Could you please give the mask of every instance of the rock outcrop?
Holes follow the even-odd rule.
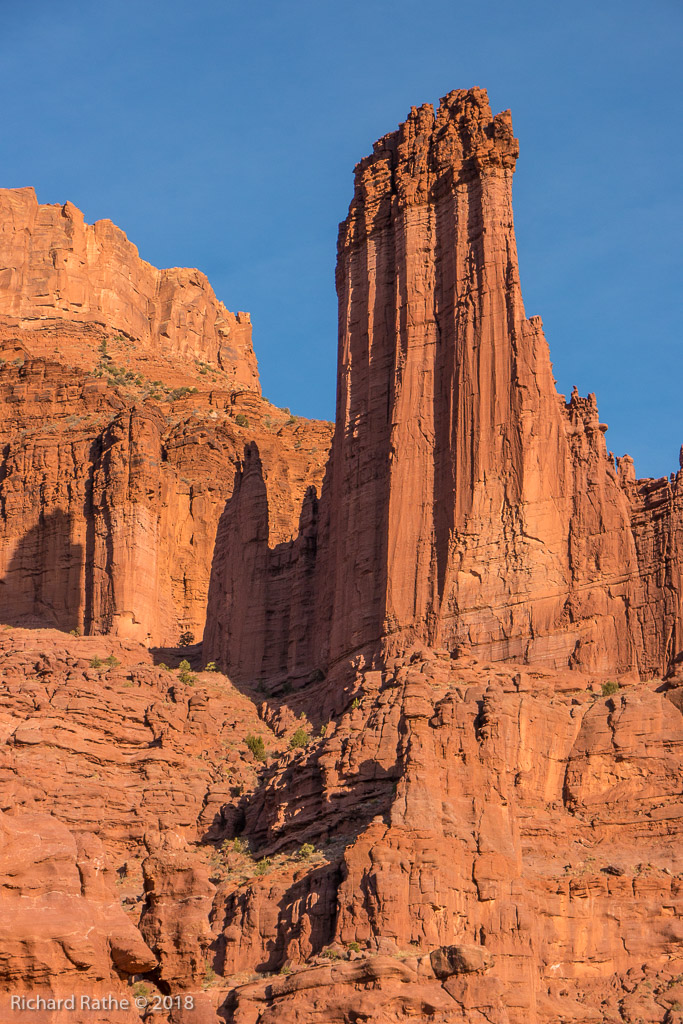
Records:
[[[119,332],[152,354],[161,353],[196,358],[221,367],[230,375],[236,389],[259,390],[258,371],[251,340],[251,326],[248,313],[231,313],[216,297],[205,275],[197,270],[178,268],[159,270],[139,258],[137,249],[111,221],[103,220],[91,225],[85,224],[83,214],[72,204],[39,205],[33,188],[18,189],[0,189],[0,315],[25,328],[44,326],[45,321],[65,321],[71,324],[99,324],[112,331]]]
[[[258,441],[271,489],[271,535],[282,542],[296,534],[301,503],[308,488],[320,483],[330,440],[330,425],[296,418],[249,391],[236,391],[227,372],[193,361],[184,365],[168,357],[147,363],[145,353],[94,324],[75,328],[43,324],[39,332],[0,326],[0,622],[121,635],[153,645],[175,645],[182,631],[202,637],[217,525],[234,482],[235,465],[246,441]],[[77,344],[80,363],[70,355]],[[52,354],[40,354],[51,344]]]
[[[304,533],[290,546],[268,544],[268,499],[262,487],[257,512],[244,494],[255,495],[258,467],[255,453],[248,457],[243,485],[222,522],[229,539],[218,539],[206,635],[207,650],[237,678],[268,677],[301,681],[361,654],[368,662],[420,643],[475,653],[477,657],[622,674],[664,672],[682,652],[680,479],[636,484],[607,451],[594,395],[558,396],[540,317],[526,318],[522,302],[512,216],[511,185],[518,148],[508,111],[493,117],[483,89],[449,93],[435,113],[429,104],[413,110],[398,131],[384,137],[357,167],[354,198],[339,234],[337,276],[339,327],[337,418],[331,454],[319,503],[307,495]],[[234,616],[226,627],[225,608],[246,594],[251,610],[243,625]],[[229,538],[250,531],[249,566]],[[304,639],[297,608],[314,610]]]
[[[392,661],[383,671],[358,669],[342,691],[321,679],[283,698],[265,700],[255,688],[241,693],[221,673],[154,666],[150,652],[133,642],[104,637],[65,637],[54,631],[0,631],[0,850],[4,918],[0,926],[0,1005],[5,1011],[10,993],[175,995],[182,1003],[160,1020],[244,1024],[347,1024],[351,1020],[517,1024],[675,1022],[683,972],[683,804],[683,685],[678,681],[601,685],[582,673],[477,662],[424,648]],[[96,1017],[98,1024],[139,1019],[107,1012]]]

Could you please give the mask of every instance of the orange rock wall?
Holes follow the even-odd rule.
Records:
[[[202,638],[217,525],[232,489],[237,454],[249,438],[257,436],[270,477],[272,536],[285,540],[296,531],[300,505],[307,487],[319,479],[329,443],[330,425],[292,419],[255,395],[232,396],[222,390],[200,392],[168,403],[129,395],[85,373],[47,360],[27,358],[17,366],[7,363],[0,374],[0,622],[49,626],[89,633],[110,633],[155,646],[176,645],[182,630]]]
[[[69,202],[62,205],[39,205],[33,188],[0,189],[0,313],[28,327],[43,319],[84,323],[97,322],[126,335],[148,350],[193,357],[222,366],[233,378],[236,387],[259,391],[258,370],[251,340],[251,325],[248,313],[231,313],[216,297],[204,274],[195,269],[173,268],[160,271],[139,258],[137,249],[117,226],[105,219],[93,225],[85,224],[82,212]]]

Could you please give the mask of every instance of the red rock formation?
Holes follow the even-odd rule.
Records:
[[[156,645],[175,645],[183,629],[202,637],[217,524],[232,489],[237,456],[247,439],[258,438],[271,486],[271,536],[283,541],[294,534],[305,489],[320,480],[330,437],[330,425],[295,419],[254,394],[225,391],[221,377],[207,384],[204,373],[184,378],[197,384],[178,388],[163,384],[155,388],[132,371],[96,376],[94,372],[31,356],[24,347],[12,350],[9,331],[4,350],[9,357],[0,371],[0,621],[113,633]],[[34,340],[22,333],[21,346]],[[97,334],[89,345],[97,351]]]
[[[230,375],[236,388],[259,391],[258,372],[252,346],[249,313],[232,314],[217,300],[204,274],[193,269],[158,270],[140,259],[136,246],[108,219],[86,226],[82,213],[73,204],[39,205],[33,188],[18,189],[0,189],[0,313],[25,328],[39,326],[45,320],[84,324],[96,323],[123,334],[152,354],[161,353],[193,357],[221,366]]]
[[[306,606],[316,610],[307,644],[296,643],[288,619],[291,600],[263,597],[269,628],[261,630],[258,610],[249,615],[243,636],[236,621],[228,632],[221,626],[221,605],[250,588],[249,578],[219,545],[206,639],[208,648],[237,678],[273,673],[298,679],[360,653],[368,658],[405,649],[417,641],[487,658],[624,673],[662,671],[681,651],[680,511],[656,527],[633,488],[620,480],[606,446],[594,396],[558,396],[539,317],[526,318],[521,297],[511,205],[512,176],[518,149],[508,111],[493,118],[483,89],[449,93],[435,114],[430,104],[413,110],[398,131],[384,137],[356,168],[355,194],[338,243],[339,348],[337,416],[334,440],[312,548],[317,551],[315,570],[260,539],[259,565],[287,567],[290,594],[306,591]],[[288,636],[274,664],[272,635]],[[232,532],[241,512],[233,509],[227,521]],[[663,601],[667,608],[666,625],[658,612]]]
[[[130,979],[141,974],[148,994],[190,998],[153,1018],[175,1024],[397,1024],[558,1024],[683,1024],[683,665],[680,660],[683,480],[636,481],[631,460],[607,455],[594,397],[558,397],[538,319],[525,320],[520,298],[510,207],[510,182],[516,149],[507,114],[492,118],[483,92],[474,89],[418,111],[358,166],[356,192],[339,244],[340,336],[338,414],[332,455],[318,499],[326,425],[298,422],[252,393],[235,393],[222,370],[163,362],[153,382],[140,355],[93,323],[0,330],[7,363],[0,377],[1,618],[48,617],[92,630],[175,638],[182,622],[201,622],[218,515],[203,657],[230,667],[240,688],[191,650],[196,669],[163,667],[134,639],[6,627],[0,634],[0,868],[11,914],[0,926],[0,964],[7,967],[0,1005],[21,977],[30,993],[132,992]],[[139,1020],[104,1011],[97,1024]]]
[[[11,997],[76,997],[75,1006],[61,1013],[78,1022],[94,1019],[91,1013],[81,1013],[81,996],[130,998],[131,992],[121,981],[125,976],[148,972],[156,966],[156,959],[124,912],[114,888],[111,872],[106,870],[101,843],[92,836],[75,836],[53,816],[37,814],[10,815],[0,812],[0,877],[3,890],[3,910],[0,921],[0,946],[3,968],[0,983],[0,1006],[7,1021],[21,1011],[11,1008]],[[130,1010],[106,1014],[106,1019],[122,1023],[139,1021],[139,1014]],[[58,1019],[53,1013],[31,1012],[32,1019],[42,1022]]]

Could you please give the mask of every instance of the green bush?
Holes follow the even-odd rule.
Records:
[[[269,858],[264,858],[255,865],[254,871],[257,876],[261,876],[267,873],[271,866],[271,862]]]
[[[120,663],[118,659],[112,654],[105,659],[105,663],[109,668],[113,668],[118,667]]]
[[[353,701],[351,705],[351,709],[354,710],[358,709],[360,706],[360,700],[357,696]]]
[[[189,685],[194,685],[196,674],[192,673],[190,664],[187,660],[183,659],[178,666],[179,672],[179,678],[182,683]]]
[[[240,413],[235,416],[235,421],[239,426],[244,428],[249,426],[249,422],[247,418],[244,414]]]
[[[300,848],[297,855],[299,860],[306,860],[310,858],[315,852],[315,848],[313,844],[309,843],[304,843]]]
[[[602,696],[608,696],[617,693],[619,689],[619,686],[617,682],[611,680],[602,684]]]
[[[359,943],[356,941],[352,941],[347,944],[347,949],[353,952],[359,953],[361,948]]]
[[[195,640],[194,634],[191,631],[188,630],[181,632],[179,639],[179,646],[183,647],[187,647],[193,645]]]
[[[97,655],[90,660],[90,667],[94,669],[98,669],[102,667],[103,662]]]
[[[307,747],[309,740],[308,732],[301,726],[299,726],[290,739],[289,745],[290,749],[305,748]]]
[[[263,737],[251,734],[246,737],[245,742],[248,748],[257,760],[266,761],[267,755],[265,744]]]
[[[206,665],[204,670],[208,672],[217,672],[218,670],[216,663],[213,661],[209,661]]]

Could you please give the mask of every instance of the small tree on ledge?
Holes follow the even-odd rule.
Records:
[[[188,647],[194,644],[195,639],[194,635],[191,631],[187,630],[180,633],[179,644],[180,647]]]

